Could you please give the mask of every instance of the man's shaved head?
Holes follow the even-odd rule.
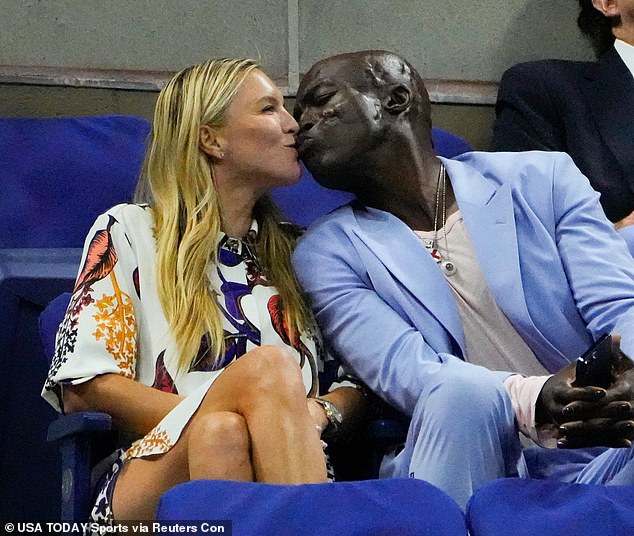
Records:
[[[334,78],[344,80],[361,92],[371,91],[379,95],[400,84],[410,88],[415,111],[427,118],[431,117],[431,112],[428,94],[422,78],[409,62],[392,52],[380,50],[369,50],[357,52],[340,54],[326,58],[315,63],[302,79],[297,94],[297,100],[300,101],[303,95],[317,80]]]

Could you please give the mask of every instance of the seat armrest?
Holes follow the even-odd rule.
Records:
[[[48,431],[47,440],[50,442],[62,440],[80,434],[91,434],[97,432],[108,432],[112,430],[112,420],[110,414],[95,412],[78,412],[61,416],[50,424]]]
[[[91,475],[91,471],[95,462],[114,449],[112,422],[110,414],[92,412],[79,412],[61,416],[49,425],[47,438],[49,442],[58,442],[61,453],[62,479],[61,484],[61,521],[87,521],[90,513],[94,490]]]

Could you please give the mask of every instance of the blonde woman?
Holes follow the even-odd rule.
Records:
[[[298,125],[285,109],[280,91],[252,60],[214,60],[185,69],[173,77],[158,97],[151,140],[137,196],[148,203],[119,205],[98,218],[87,238],[83,262],[66,316],[57,335],[56,354],[42,395],[60,411],[104,411],[111,414],[117,427],[138,439],[114,455],[99,484],[91,519],[106,523],[116,520],[153,518],[158,499],[165,490],[186,480],[206,478],[293,484],[326,482],[328,473],[319,434],[337,429],[344,418],[357,414],[364,396],[352,386],[338,387],[319,399],[318,373],[325,368],[319,344],[289,262],[294,239],[266,194],[271,187],[295,183],[301,174],[294,142]]]

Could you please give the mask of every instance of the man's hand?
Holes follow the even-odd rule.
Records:
[[[615,228],[618,230],[624,227],[634,224],[634,210],[633,212],[626,216],[621,220],[615,223]]]
[[[574,363],[562,369],[548,380],[541,391],[537,404],[536,425],[553,423],[559,427],[558,446],[562,448],[578,448],[596,446],[621,447],[631,447],[634,436],[634,364],[619,348],[620,337],[614,334],[611,355],[613,366],[613,382],[607,389],[593,386],[579,387],[574,385],[576,367]]]

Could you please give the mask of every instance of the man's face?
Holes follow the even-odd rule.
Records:
[[[622,37],[629,43],[634,45],[634,0],[619,0],[617,3],[619,4],[621,20],[625,35]]]
[[[299,155],[315,178],[323,185],[330,188],[356,191],[353,176],[363,176],[363,167],[371,165],[371,152],[383,139],[382,130],[383,122],[381,102],[366,76],[362,62],[356,56],[328,58],[315,65],[303,79],[298,91],[293,115],[299,124],[298,149]]]
[[[634,46],[634,0],[592,0],[593,6],[607,17],[616,18],[621,22],[612,27],[612,32],[616,38],[620,39]]]

